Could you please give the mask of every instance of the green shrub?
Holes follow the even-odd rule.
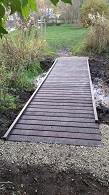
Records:
[[[34,85],[33,87],[33,78],[35,77],[42,72],[42,70],[40,66],[39,62],[32,62],[28,65],[30,66],[25,67],[27,66],[21,66],[17,69],[18,68],[14,68],[14,70],[12,71],[7,70],[7,81],[6,83],[8,84],[6,84],[8,88],[22,89],[25,90],[33,89]]]
[[[16,105],[15,102],[16,98],[14,98],[11,94],[10,95],[6,89],[4,91],[3,88],[0,92],[1,97],[0,98],[0,111],[4,112],[4,111],[12,109],[16,109]]]
[[[7,110],[16,108],[16,100],[9,92],[9,91],[24,90],[32,91],[34,87],[33,82],[34,84],[34,77],[35,77],[42,72],[39,61],[44,59],[51,55],[50,49],[49,48],[45,40],[39,40],[37,36],[37,31],[35,30],[33,36],[32,30],[31,28],[27,29],[24,25],[21,29],[11,33],[3,38],[0,42],[0,110]]]

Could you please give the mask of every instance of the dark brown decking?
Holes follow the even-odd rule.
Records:
[[[47,75],[44,81],[34,93],[28,102],[7,132],[3,138],[14,141],[28,141],[41,142],[52,143],[67,144],[89,146],[101,146],[101,137],[97,121],[98,120],[97,115],[96,108],[94,102],[93,94],[88,62],[88,58],[78,57],[72,57],[68,58],[59,58],[53,66]]]

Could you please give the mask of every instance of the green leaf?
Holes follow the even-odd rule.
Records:
[[[65,3],[67,3],[72,4],[72,0],[60,0],[63,1]]]
[[[31,10],[36,11],[37,11],[36,5],[36,1],[34,0],[28,0],[28,4]]]
[[[25,6],[22,6],[21,10],[22,8],[22,15],[26,18],[28,18],[30,11],[29,7]]]
[[[5,14],[5,9],[0,3],[0,17],[2,18]]]
[[[5,14],[3,18],[5,21],[7,18],[7,16]]]
[[[19,0],[13,1],[15,0],[10,0],[11,14],[13,14],[17,11],[19,11],[21,14],[21,2]]]
[[[3,34],[8,34],[8,33],[1,25],[0,28],[0,36],[2,39]]]
[[[0,18],[0,27],[4,27],[4,19],[2,18]]]
[[[8,7],[9,3],[7,0],[0,0],[1,3],[6,7]]]
[[[24,5],[27,6],[28,4],[28,0],[21,0],[21,3],[23,7]]]
[[[58,0],[49,0],[55,5],[56,7],[56,4],[60,1]]]
[[[2,27],[0,27],[0,33],[7,34],[9,33]]]

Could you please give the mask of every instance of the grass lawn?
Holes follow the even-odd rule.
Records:
[[[79,52],[82,53],[80,50],[80,48],[84,41],[86,35],[88,31],[88,29],[86,28],[73,28],[72,26],[68,25],[65,25],[61,26],[57,26],[47,27],[46,37],[45,38],[48,43],[53,50],[56,51],[62,49],[66,49],[66,48],[71,50],[73,54],[75,54]]]

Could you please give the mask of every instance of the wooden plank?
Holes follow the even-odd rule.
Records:
[[[48,89],[43,89],[39,92],[44,93],[51,93],[55,94],[53,93],[64,94],[62,93],[69,94],[84,94],[89,95],[92,93],[88,90],[86,90],[82,89],[84,90],[80,89],[82,90],[76,89],[77,90],[71,89],[67,90],[69,89],[62,89],[64,90],[58,89],[55,88],[54,90]]]
[[[90,91],[89,93],[87,92],[82,92],[78,93],[80,92],[76,92],[70,91],[72,92],[68,91],[70,92],[65,91],[61,92],[62,91],[52,91],[54,92],[50,91],[52,92],[48,91],[41,91],[37,94],[44,94],[57,95],[64,95],[62,94],[70,96],[75,96],[79,97],[79,95],[85,97],[90,97],[91,95]]]
[[[56,121],[49,121],[35,120],[24,120],[22,119],[18,121],[18,124],[26,124],[41,125],[50,125],[51,127],[51,125],[55,126],[59,126],[74,127],[84,127],[89,128],[87,127],[96,128],[99,126],[95,123],[90,123],[80,122],[82,123],[78,122],[70,122]]]
[[[93,140],[87,140],[73,139],[59,138],[55,138],[47,137],[49,138],[44,137],[28,136],[12,135],[11,134],[8,140],[15,141],[21,141],[34,142],[45,143],[43,142],[48,143],[58,144],[75,145],[80,146],[80,145],[84,146],[101,147],[102,145],[101,141]]]
[[[89,83],[87,79],[85,82],[80,82],[80,80],[78,81],[74,80],[76,81],[73,80],[73,82],[71,81],[66,80],[68,81],[60,81],[60,84],[57,80],[55,81],[52,80],[51,82],[47,80],[45,81],[45,85],[59,85],[57,84],[65,85],[63,84],[68,85],[77,85],[78,87],[78,85],[82,86],[86,85],[89,86]]]
[[[90,95],[91,92],[89,87],[89,89],[83,88],[79,89],[81,88],[77,87],[75,89],[70,87],[71,88],[62,88],[64,89],[60,88],[62,89],[58,88],[52,88],[54,89],[45,88],[47,89],[41,88],[41,90],[39,91],[44,92],[58,92],[67,93],[71,92],[78,93],[89,93]]]
[[[78,99],[68,99],[70,100],[66,99],[60,99],[56,98],[58,99],[54,98],[48,98],[48,100],[45,96],[45,98],[34,98],[32,103],[36,103],[37,105],[37,102],[47,102],[54,103],[52,102],[57,103],[76,103],[85,104],[83,105],[87,104],[91,104],[92,106],[92,101],[91,100],[87,100],[87,101],[83,99],[84,100]]]
[[[83,76],[79,75],[81,74],[76,75],[78,74],[74,75],[70,74],[72,75],[68,75],[68,77],[65,77],[64,76],[64,74],[62,77],[58,75],[57,76],[53,78],[53,76],[50,76],[48,79],[48,81],[53,81],[51,80],[55,81],[59,81],[63,80],[63,78],[64,77],[64,79],[65,82],[67,80],[68,82],[68,80],[74,82],[73,81],[75,80],[76,82],[76,80],[80,82],[82,79],[82,81],[86,81],[87,83],[88,75],[87,77]],[[62,71],[61,74],[63,74]],[[78,76],[79,76],[79,77],[78,78]],[[79,80],[79,78],[80,78],[80,79]]]
[[[47,90],[45,89],[50,90],[70,90],[77,91],[79,88],[80,91],[84,91],[82,90],[86,91],[90,91],[90,86],[77,86],[79,85],[75,86],[68,86],[70,85],[64,86],[57,86],[59,85],[55,86],[51,86],[53,87],[47,86],[44,85],[42,88],[43,90]]]
[[[56,109],[69,110],[67,111],[72,110],[84,110],[90,112],[88,111],[93,111],[93,108],[89,106],[90,107],[79,106],[75,105],[71,106],[67,106],[61,105],[63,106],[57,105],[59,106],[53,105],[33,105],[29,104],[28,108],[33,108],[38,109],[36,108],[50,109]]]
[[[25,110],[27,111],[36,112],[40,111],[53,112],[54,114],[54,112],[58,113],[56,112],[61,113],[73,113],[71,114],[75,113],[84,114],[82,113],[88,114],[92,114],[93,116],[93,109],[91,110],[84,110],[80,109],[82,110],[72,109],[67,110],[69,109],[52,108],[53,109],[46,107],[48,108],[41,108],[43,107],[39,108],[37,108],[33,107],[35,108],[31,107],[32,108],[29,107]]]
[[[92,134],[76,133],[62,132],[58,132],[54,131],[56,132],[50,131],[41,131],[33,130],[35,131],[31,130],[32,131],[26,130],[18,130],[14,129],[12,132],[12,135],[20,135],[29,136],[33,136],[48,137],[55,137],[62,138],[77,139],[92,140],[101,140],[101,138],[99,134]]]
[[[30,105],[41,105],[54,106],[70,106],[74,107],[72,106],[81,107],[85,107],[83,106],[87,107],[91,107],[92,109],[92,104],[90,104],[84,103],[86,104],[81,103],[77,102],[79,103],[75,102],[74,103],[70,102],[41,102],[43,101],[37,102],[38,101],[35,102],[34,100],[33,103],[32,101]]]
[[[74,99],[79,98],[83,98],[81,99],[85,98],[88,99],[86,98],[91,98],[91,94],[90,94],[85,93],[87,94],[83,93],[78,94],[80,93],[76,93],[70,92],[72,93],[67,93],[63,92],[65,93],[57,92],[52,92],[54,93],[50,92],[39,92],[38,91],[37,96],[34,97],[38,97],[40,96],[45,97],[66,97],[70,98],[68,97],[72,98],[76,98]]]
[[[94,123],[94,119],[92,118],[88,119],[90,118],[84,118],[86,117],[82,118],[78,118],[74,117],[76,118],[69,117],[65,117],[51,116],[52,117],[48,116],[35,116],[31,115],[33,116],[24,115],[20,118],[22,119],[29,120],[37,120],[52,121],[56,121],[69,122],[73,122],[74,121],[79,122]]]
[[[60,94],[56,93],[36,93],[38,94],[34,97],[39,97],[37,98],[41,97],[45,97],[43,98],[50,97],[55,97],[53,98],[57,97],[61,98],[59,97],[66,98],[68,97],[69,100],[69,98],[74,99],[91,99],[91,95],[85,94],[79,94],[81,95],[77,94],[75,94],[71,93],[73,94],[69,94],[63,93],[65,94],[58,93]]]
[[[61,92],[65,91],[69,91],[78,92],[78,90],[81,92],[90,92],[90,87],[86,88],[87,87],[68,87],[64,88],[66,87],[61,88],[57,87],[51,87],[53,88],[45,87],[47,88],[42,87],[41,90],[42,91],[63,91]]]
[[[51,126],[47,125],[46,126],[44,125],[40,125],[24,124],[16,124],[15,128],[13,129],[22,130],[36,130],[43,131],[41,130],[50,131],[54,131],[65,132],[80,133],[84,133],[91,134],[89,133],[95,134],[93,133],[98,134],[100,133],[98,128],[95,129],[94,127],[94,129],[89,127],[90,128],[80,127],[72,127],[74,128],[70,127],[66,127],[58,126],[59,127],[55,126]]]
[[[38,87],[34,92],[33,94],[27,102],[21,111],[12,124],[8,130],[3,137],[3,139],[7,139],[11,131],[21,116],[29,104],[32,100],[33,98],[39,90],[41,87],[41,86],[47,78],[50,73],[54,67],[57,61],[57,59],[56,59],[52,66],[46,75],[44,79]]]
[[[25,110],[24,115],[31,116],[45,116],[56,117],[61,118],[59,117],[64,117],[79,118],[86,118],[90,119],[90,118],[94,119],[94,118],[93,114],[89,114],[81,113],[83,114],[77,113],[64,113],[66,112],[61,113],[57,112],[54,112],[50,111],[52,112],[48,111],[50,112],[44,111],[46,112],[42,111],[38,111],[32,112],[26,111]]]
[[[82,82],[84,83],[78,82],[67,82],[69,81],[66,82],[62,81],[64,82],[61,81],[59,85],[58,82],[53,82],[53,80],[50,84],[50,82],[46,82],[48,81],[46,80],[43,86],[44,87],[51,87],[51,88],[55,86],[60,87],[67,87],[65,86],[74,87],[78,86],[83,87],[90,87],[90,86],[89,82]],[[52,85],[51,86],[51,84],[52,84]]]
[[[71,95],[72,96],[67,96],[57,95],[59,96],[53,95],[45,96],[39,95],[37,94],[34,98],[34,100],[38,101],[36,100],[38,99],[43,100],[41,99],[53,100],[57,100],[55,99],[62,100],[69,100],[67,101],[71,100],[75,102],[76,100],[76,102],[83,101],[87,101],[85,102],[90,101],[92,102],[92,101],[91,97],[80,97],[82,96],[78,97],[80,96],[76,97],[76,98]]]
[[[95,119],[95,122],[98,122],[98,117],[95,103],[93,91],[92,83],[90,73],[89,64],[87,59],[87,64],[89,77],[90,85],[91,89],[91,93],[93,106]]]
[[[64,81],[69,79],[69,81],[74,81],[72,80],[77,79],[79,82],[80,80],[79,79],[80,77],[80,79],[87,80],[88,78],[88,74],[87,76],[83,75],[79,74],[81,73],[76,73],[76,72],[73,74],[74,73],[68,74],[67,78],[65,75],[61,70],[62,77],[59,73],[59,75],[56,75],[56,77],[52,75],[49,76],[48,80],[59,80],[63,80],[63,76],[64,77]],[[77,77],[79,76],[79,78]],[[70,77],[69,78],[69,76],[70,76]],[[52,78],[53,78],[54,79],[52,79]]]
[[[54,77],[54,79],[50,78],[47,80],[46,84],[51,83],[60,83],[58,82],[63,83],[67,83],[74,84],[72,83],[83,84],[81,83],[85,84],[88,84],[88,80],[87,82],[88,78],[86,78],[82,77],[84,78],[80,77],[79,79],[79,75],[76,77],[72,77],[74,78],[70,79],[70,74],[68,78],[64,78],[64,81],[62,78],[58,79],[60,78],[55,79]],[[59,77],[59,76],[58,75],[58,77]],[[80,83],[80,81],[81,81],[81,82]]]

